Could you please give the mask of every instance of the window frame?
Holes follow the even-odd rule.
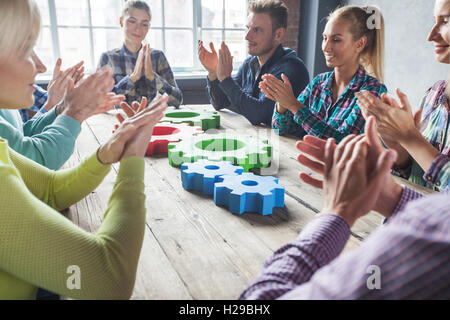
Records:
[[[227,28],[225,25],[226,13],[225,0],[218,0],[223,2],[222,19],[222,27],[203,27],[202,22],[202,0],[192,0],[193,16],[193,23],[192,27],[170,27],[166,26],[165,11],[165,7],[164,0],[161,0],[161,12],[155,12],[152,8],[152,15],[160,14],[162,18],[162,25],[155,27],[151,26],[151,30],[160,30],[162,33],[162,50],[166,53],[166,30],[190,30],[193,34],[193,50],[192,54],[194,63],[192,68],[172,67],[173,72],[177,75],[183,74],[185,75],[190,73],[197,74],[203,74],[204,70],[200,62],[197,58],[197,42],[201,37],[202,31],[221,31],[222,37],[222,41],[225,40],[226,31],[236,31],[245,32],[247,28]],[[52,42],[53,60],[54,61],[61,56],[61,48],[59,38],[59,29],[70,28],[88,29],[89,33],[90,51],[90,56],[85,58],[90,60],[95,69],[99,57],[95,57],[94,34],[94,29],[115,29],[120,31],[120,26],[93,26],[92,21],[91,2],[96,0],[87,0],[88,16],[88,24],[76,26],[70,25],[59,24],[57,17],[55,0],[48,0],[48,5],[50,25],[42,25],[46,28],[49,28]],[[50,67],[44,77],[50,75]],[[242,0],[248,3],[252,0]],[[87,70],[88,73],[95,70]],[[234,69],[238,68],[235,64]],[[123,4],[126,1],[122,0]]]

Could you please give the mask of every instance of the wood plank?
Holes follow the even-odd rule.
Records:
[[[188,300],[193,299],[186,287],[171,265],[164,252],[148,228],[145,234],[138,267],[133,299],[169,299],[184,299]],[[111,171],[99,187],[87,197],[72,207],[67,214],[67,216],[85,230],[93,233],[97,232],[100,227],[115,180],[117,173],[117,167],[113,167]],[[76,143],[76,151],[67,164],[71,166],[78,164],[80,160],[92,154],[99,147],[99,143],[93,133],[86,122]],[[104,123],[106,126],[110,123]]]
[[[230,239],[221,235],[216,228],[219,223],[211,224],[205,217],[223,209],[211,205],[211,200],[183,193],[183,196],[194,197],[193,201],[186,201],[180,194],[181,181],[177,179],[171,183],[168,182],[172,177],[165,171],[161,171],[163,167],[179,176],[179,170],[169,166],[167,159],[148,159],[146,169],[146,193],[152,195],[152,201],[147,202],[148,210],[148,225],[168,256],[172,264],[188,287],[194,298],[199,299],[235,299],[254,276],[245,268],[240,268],[241,260],[240,256],[251,255],[251,260],[261,260],[261,262],[271,254],[270,250],[260,242],[256,242],[246,229],[242,228],[234,231],[246,239],[245,244],[238,244],[239,251],[236,252]],[[107,139],[108,133],[104,128],[105,119],[97,119],[98,123],[95,129],[96,135],[101,139]],[[207,209],[199,210],[197,205]]]
[[[277,176],[282,184],[286,186],[286,195],[294,199],[307,208],[315,212],[320,212],[323,206],[322,191],[314,188],[298,179],[299,173],[302,171],[315,177],[320,176],[298,163],[297,158],[299,153],[295,147],[295,143],[299,140],[292,137],[277,136],[269,127],[258,126],[257,130],[264,133],[262,135],[268,137],[273,137],[279,141],[274,144],[274,159],[279,159],[278,170]],[[383,218],[378,212],[372,212],[367,215],[356,222],[352,229],[352,234],[361,240],[365,238],[375,229],[380,225]],[[226,129],[241,130],[248,127],[252,125],[243,117],[231,111],[220,111],[222,127]],[[202,108],[210,109],[213,107],[201,105],[197,108]],[[278,157],[281,153],[282,158]]]
[[[208,299],[212,296],[217,298],[220,292],[211,293],[211,283],[216,282],[225,275],[227,284],[230,280],[228,273],[235,270],[222,270],[212,279],[197,271],[208,267],[209,261],[200,261],[204,264],[199,268],[198,258],[193,261],[191,255],[187,254],[181,259],[175,253],[179,255],[185,251],[198,253],[192,255],[199,257],[197,246],[204,247],[204,244],[196,243],[198,238],[205,240],[218,251],[223,252],[245,281],[229,289],[227,294],[223,298],[232,299],[237,297],[248,284],[260,271],[265,260],[269,258],[273,251],[286,243],[295,239],[298,234],[316,214],[302,206],[292,199],[288,198],[285,209],[277,209],[273,216],[265,217],[255,214],[248,214],[241,216],[231,215],[226,209],[215,207],[211,199],[201,195],[184,191],[181,187],[180,170],[170,167],[166,158],[148,159],[147,174],[153,176],[152,183],[147,185],[150,193],[160,200],[151,205],[155,209],[149,208],[149,215],[152,220],[148,222],[155,236],[166,250],[169,256],[173,255],[172,263],[189,287],[195,298]],[[181,215],[199,230],[201,237],[195,236],[195,232],[190,231],[193,235],[187,243],[180,234],[186,233],[186,222],[180,221],[179,215]],[[103,132],[103,139],[107,138],[109,132],[104,130],[104,123],[108,120],[98,120],[98,128],[94,129],[100,140]],[[208,259],[220,260],[220,257],[212,257],[208,255]],[[351,244],[356,248],[356,240],[352,239]],[[152,217],[152,212],[160,212],[156,216]],[[191,248],[190,242],[195,242]],[[174,231],[178,236],[172,235]]]

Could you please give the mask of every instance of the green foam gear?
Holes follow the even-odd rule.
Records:
[[[220,127],[220,116],[218,112],[205,110],[195,110],[187,108],[178,109],[170,107],[166,109],[164,118],[159,122],[168,122],[178,124],[183,123],[187,123],[192,126],[199,126],[205,131],[209,129],[214,129]]]
[[[264,168],[269,166],[272,158],[272,147],[267,140],[259,139],[246,135],[239,135],[233,134],[222,133],[218,134],[205,134],[197,136],[189,137],[177,143],[170,143],[168,146],[168,156],[170,165],[174,167],[179,167],[185,163],[193,163],[200,159],[207,159],[211,161],[229,161],[236,165],[243,167],[246,172],[254,168]]]

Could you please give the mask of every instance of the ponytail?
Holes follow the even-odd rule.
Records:
[[[384,19],[380,11],[377,7],[373,6],[357,7],[359,6],[346,6],[337,9],[329,15],[328,20],[339,18],[345,19],[351,23],[350,31],[352,34],[355,42],[365,36],[367,40],[366,45],[360,56],[360,63],[366,70],[368,74],[376,78],[381,82],[383,82],[384,76],[384,56],[385,28]]]

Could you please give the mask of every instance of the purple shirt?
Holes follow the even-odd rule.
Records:
[[[361,244],[360,248],[346,254],[340,255],[350,235],[350,228],[343,219],[335,215],[322,215],[313,220],[300,235],[297,240],[281,248],[265,263],[263,271],[257,278],[242,294],[240,299],[414,299],[450,299],[450,195],[445,193],[433,195],[411,203],[421,195],[405,187],[401,200],[393,216],[382,226]]]

